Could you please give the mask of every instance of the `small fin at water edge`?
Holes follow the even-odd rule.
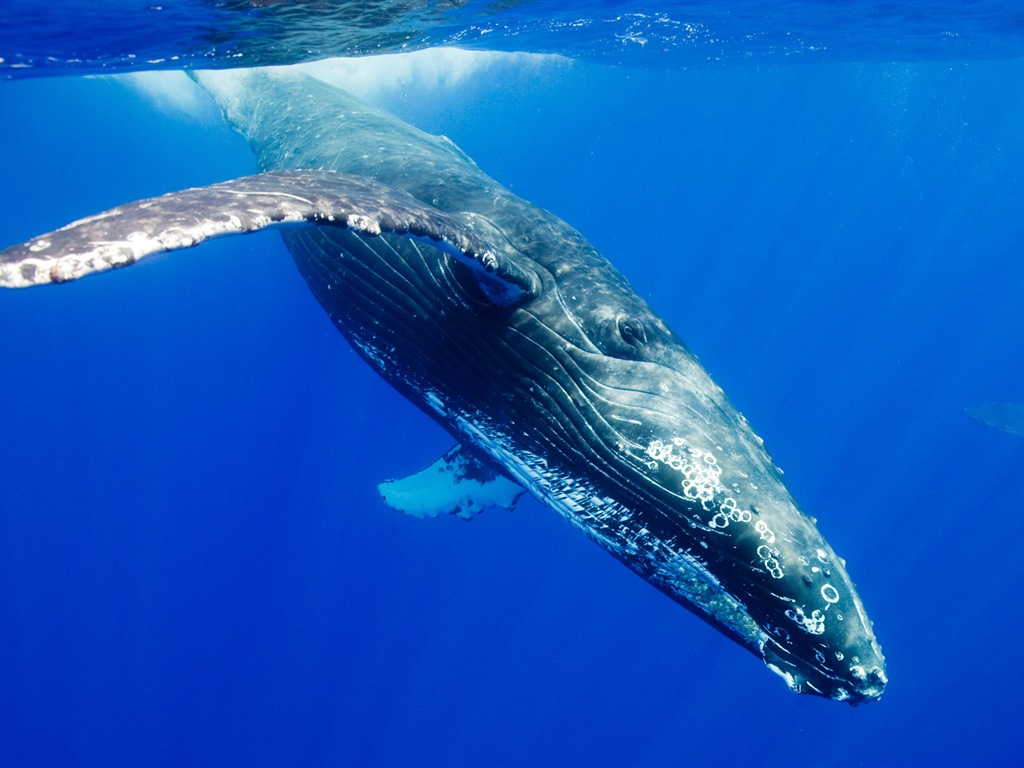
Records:
[[[966,407],[965,410],[970,416],[983,425],[1015,435],[1024,437],[1024,404],[1014,403],[988,403],[980,406]]]

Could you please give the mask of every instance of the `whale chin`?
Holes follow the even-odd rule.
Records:
[[[880,700],[888,681],[883,665],[871,662],[870,666],[854,663],[849,666],[849,676],[845,679],[838,679],[814,669],[786,669],[780,666],[781,659],[775,656],[769,649],[765,651],[764,660],[767,667],[782,678],[790,689],[796,693],[813,695],[848,703],[853,706]]]

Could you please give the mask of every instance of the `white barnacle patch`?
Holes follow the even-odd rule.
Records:
[[[808,616],[802,607],[798,606],[793,609],[786,610],[785,615],[807,633],[814,635],[820,635],[824,633],[825,629],[825,617],[821,610],[816,609]]]
[[[827,583],[822,586],[820,591],[823,599],[830,604],[834,604],[838,602],[840,596],[838,590],[832,585]]]
[[[144,247],[152,242],[153,238],[146,232],[137,230],[130,233],[125,236],[124,239],[127,243]]]
[[[35,253],[48,249],[52,245],[50,241],[44,238],[39,238],[33,242],[29,247],[29,251]]]
[[[155,238],[161,250],[175,250],[195,247],[201,240],[196,233],[186,228],[172,227],[163,231]],[[144,233],[133,233],[126,239],[138,249],[151,239]],[[136,235],[140,236],[133,240]]]
[[[747,509],[742,509],[738,508],[737,503],[731,496],[725,498],[720,505],[719,510],[713,517],[709,524],[710,528],[727,528],[730,522],[743,523],[749,523],[752,519],[752,513]]]
[[[126,266],[133,264],[139,256],[136,250],[116,246],[105,250],[102,254],[102,259],[109,267],[114,268]]]
[[[83,264],[79,259],[72,257],[68,257],[59,260],[54,263],[50,270],[50,279],[55,283],[71,281],[75,279],[85,272],[85,268]]]
[[[707,525],[709,529],[723,530],[734,524],[753,524],[762,542],[756,552],[762,566],[773,579],[782,579],[785,574],[782,566],[780,550],[772,546],[776,540],[776,535],[764,520],[753,521],[752,510],[740,507],[734,496],[739,494],[726,495],[727,491],[721,482],[722,470],[712,452],[688,445],[684,439],[676,437],[670,441],[652,440],[645,452],[650,459],[646,464],[652,471],[664,463],[682,475],[681,484],[686,497],[700,502],[703,509],[707,511],[716,510]]]
[[[715,495],[725,490],[720,481],[722,469],[717,463],[717,459],[709,452],[696,447],[688,446],[683,438],[675,437],[669,443],[656,439],[650,442],[645,451],[646,455],[656,461],[667,465],[682,475],[681,485],[685,496],[690,499],[699,501],[705,510],[710,511],[713,507]]]
[[[757,554],[767,572],[775,579],[781,579],[784,575],[779,558],[780,552],[776,548],[761,544],[757,550]]]
[[[762,540],[766,542],[770,545],[774,543],[776,538],[774,533],[768,525],[762,520],[758,520],[755,524],[755,529],[759,534]]]
[[[358,214],[350,214],[346,220],[347,226],[352,229],[361,232],[371,235],[381,235],[380,223],[366,215]]]

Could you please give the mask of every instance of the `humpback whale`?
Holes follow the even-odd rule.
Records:
[[[491,506],[510,508],[527,491],[651,584],[763,660],[792,690],[856,704],[880,698],[887,681],[884,657],[845,564],[793,499],[758,436],[680,339],[582,235],[561,219],[516,196],[487,175],[450,141],[421,131],[321,81],[286,70],[242,70],[194,75],[253,149],[262,172],[257,175],[123,205],[0,251],[0,286],[15,288],[57,283],[138,262],[152,254],[192,247],[210,238],[277,227],[312,293],[344,337],[375,371],[447,430],[459,443],[436,463],[412,477],[380,485],[386,503],[420,518],[447,512],[468,518]]]

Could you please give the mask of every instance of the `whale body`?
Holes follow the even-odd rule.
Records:
[[[380,486],[385,502],[421,518],[447,512],[469,518],[490,506],[512,507],[525,490],[653,585],[765,661],[795,691],[858,703],[880,698],[887,681],[883,654],[846,567],[792,498],[761,441],[680,339],[632,289],[626,279],[569,224],[507,191],[446,138],[432,136],[317,80],[285,70],[197,74],[196,79],[217,100],[230,124],[249,141],[262,174],[121,206],[0,252],[0,286],[23,287],[64,281],[133,263],[153,253],[190,247],[212,237],[278,227],[301,273],[333,323],[373,369],[456,438],[459,445],[422,473]]]

